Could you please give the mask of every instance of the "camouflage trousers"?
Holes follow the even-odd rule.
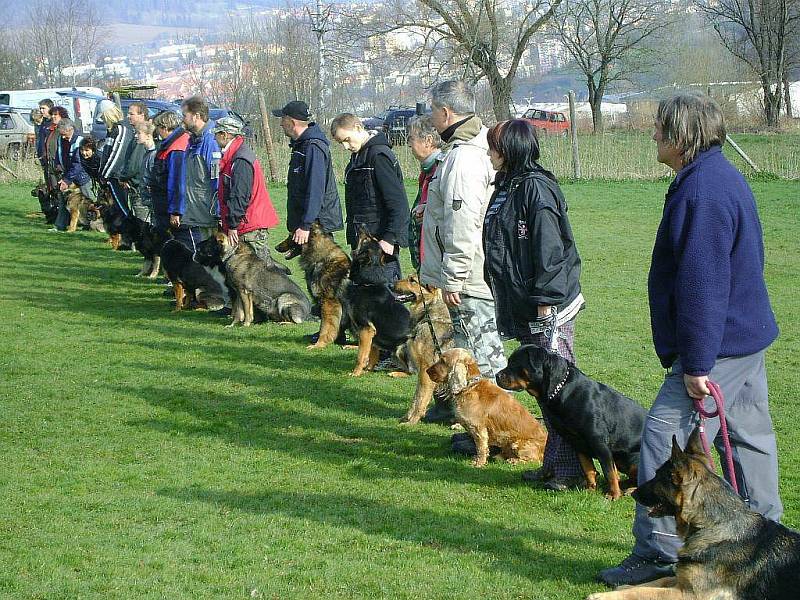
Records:
[[[240,241],[245,241],[249,243],[258,257],[266,262],[271,264],[273,262],[270,252],[267,229],[258,229],[239,235]]]
[[[461,305],[449,309],[454,328],[454,343],[456,347],[467,349],[473,354],[484,377],[494,379],[495,375],[507,365],[503,344],[496,327],[494,302],[490,300],[469,296],[461,294]]]

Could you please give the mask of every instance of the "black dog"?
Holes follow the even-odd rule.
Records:
[[[344,305],[347,313],[350,328],[358,340],[358,353],[357,364],[351,375],[360,376],[364,370],[370,370],[377,364],[380,349],[393,352],[411,336],[411,317],[408,308],[397,299],[390,288],[383,267],[385,260],[394,258],[387,257],[381,248],[377,239],[371,235],[362,227],[359,233],[358,244],[354,253],[350,269],[350,281],[346,288]]]
[[[122,223],[122,238],[130,237],[136,250],[144,257],[144,264],[136,277],[146,276],[151,279],[157,278],[160,265],[160,252],[163,245],[170,236],[149,223],[131,215]]]
[[[176,312],[187,306],[193,296],[199,304],[203,305],[210,310],[218,310],[224,308],[226,292],[222,283],[204,266],[194,260],[192,251],[177,240],[173,238],[166,241],[161,250],[161,263],[169,279],[173,284],[176,303]]]
[[[622,495],[619,482],[619,471],[626,473],[635,486],[642,432],[647,412],[644,408],[612,388],[589,378],[576,367],[558,355],[534,345],[523,345],[509,357],[508,366],[495,377],[499,386],[509,390],[525,390],[536,398],[544,415],[555,429],[577,452],[590,489],[596,489],[596,472],[592,458],[598,458],[609,485],[609,497],[616,500]]]

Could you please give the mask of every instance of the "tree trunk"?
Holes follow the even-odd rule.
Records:
[[[512,100],[512,87],[514,81],[502,76],[497,68],[496,63],[493,62],[486,65],[478,65],[486,75],[490,88],[494,114],[498,122],[508,120],[512,118],[510,108]]]
[[[786,108],[786,114],[789,120],[793,118],[793,111],[791,101],[790,85],[789,84],[788,78],[785,74],[783,78],[783,83],[784,101]]]
[[[767,85],[762,85],[764,97],[764,103],[765,119],[767,127],[777,127],[779,124],[781,101],[781,91],[780,89],[773,91],[772,90],[770,85],[766,84]]]
[[[603,117],[601,109],[603,93],[603,90],[600,85],[595,84],[594,77],[588,75],[587,80],[588,100],[592,114],[593,130],[593,134],[601,133],[603,130]]]

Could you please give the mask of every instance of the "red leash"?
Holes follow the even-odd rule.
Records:
[[[707,386],[716,405],[716,411],[712,412],[708,412],[704,409],[703,400],[694,399],[695,408],[700,416],[700,423],[699,427],[702,444],[709,463],[709,467],[713,469],[714,462],[712,458],[708,441],[706,435],[704,421],[707,418],[713,418],[719,416],[721,431],[726,457],[726,462],[729,478],[729,482],[738,495],[738,488],[734,468],[733,458],[724,410],[724,400],[722,392],[719,385],[707,379]]]

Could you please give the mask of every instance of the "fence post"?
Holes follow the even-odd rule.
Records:
[[[258,96],[260,109],[262,120],[262,128],[264,136],[270,174],[270,182],[278,182],[277,167],[269,122],[269,114],[263,92],[259,91]]]
[[[581,171],[579,155],[577,131],[577,125],[575,103],[575,92],[571,90],[568,92],[569,105],[571,141],[572,153],[573,175],[575,179],[581,179]]]
[[[738,145],[729,135],[725,137],[726,139],[734,149],[741,157],[756,173],[760,173],[760,169]]]

